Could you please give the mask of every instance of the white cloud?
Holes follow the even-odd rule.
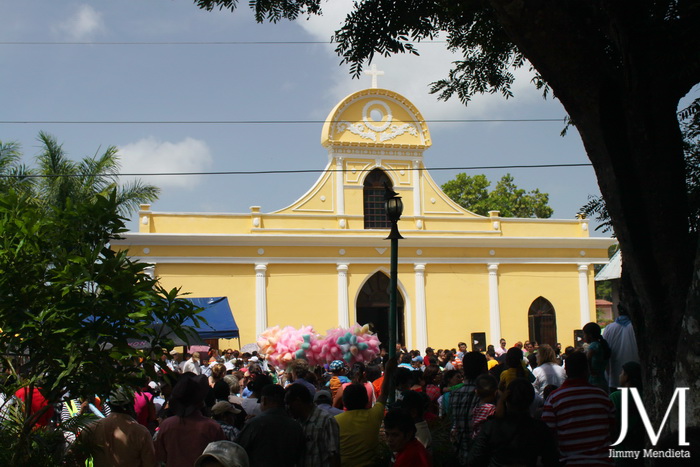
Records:
[[[199,172],[204,171],[212,166],[213,159],[208,146],[204,141],[188,138],[176,143],[159,141],[151,137],[128,144],[119,146],[119,150],[122,173],[160,173]],[[163,188],[175,188],[194,189],[201,181],[202,177],[194,176],[139,176],[138,178],[147,183]]]
[[[388,58],[376,55],[373,63],[386,74],[379,77],[378,87],[394,90],[408,98],[418,107],[426,120],[466,118],[504,118],[514,111],[514,106],[528,105],[541,101],[541,94],[530,82],[533,75],[526,66],[514,72],[516,79],[512,89],[516,98],[508,101],[500,94],[474,96],[466,108],[455,95],[447,102],[437,101],[437,96],[429,93],[430,83],[447,77],[453,62],[460,59],[460,55],[448,51],[444,43],[416,43],[420,56],[399,53]],[[349,0],[335,0],[323,4],[323,16],[313,16],[307,20],[297,22],[302,28],[317,40],[327,41],[342,24],[347,14],[351,11],[353,2]],[[351,93],[370,86],[369,76],[351,80],[348,65],[343,65],[330,78],[333,84],[329,91],[330,95],[333,99],[340,99]]]
[[[105,30],[105,25],[102,19],[102,14],[98,12],[90,5],[84,4],[78,7],[73,14],[57,25],[54,29],[55,31],[65,35],[71,40],[84,40],[91,39],[96,34]]]

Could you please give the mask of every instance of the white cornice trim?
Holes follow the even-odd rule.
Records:
[[[123,239],[111,241],[112,245],[125,246],[133,245],[164,246],[310,246],[316,247],[327,246],[337,246],[346,247],[355,246],[374,247],[387,245],[385,237],[389,232],[382,231],[375,235],[342,235],[339,230],[337,235],[271,234],[169,234],[147,233],[125,233]],[[426,235],[417,236],[400,240],[400,246],[425,248],[436,247],[474,248],[478,247],[501,248],[606,248],[616,243],[616,239],[603,237],[503,237],[471,236],[456,236],[460,234],[452,231],[455,236],[449,237]]]
[[[292,229],[276,228],[252,228],[250,231],[264,236],[269,232],[284,233],[316,232],[333,233],[339,235],[357,233],[355,234],[367,233],[368,229],[304,229],[296,228]],[[499,235],[503,232],[497,231],[475,230],[433,230],[429,231],[414,229],[400,229],[402,234],[413,234],[418,235],[424,239],[426,235],[437,234],[451,234],[456,236],[465,235]],[[384,230],[388,236],[389,229]],[[380,230],[378,229],[370,229],[373,230]]]
[[[569,224],[573,225],[586,223],[587,222],[574,219],[551,219],[529,218],[506,218],[502,217],[492,218],[477,215],[476,217],[465,217],[458,222],[462,222],[492,220],[497,220],[502,223],[528,223],[551,224]],[[211,217],[229,217],[233,219],[246,219],[251,217],[251,213],[231,213],[213,212],[209,213],[144,211],[140,211],[139,214],[149,214],[155,217],[162,216],[166,216]],[[314,215],[315,214],[283,213],[279,212],[290,207],[272,212],[263,212],[257,213],[260,217],[269,218],[294,218],[335,219],[339,214],[338,213]],[[419,217],[431,220],[446,220],[455,221],[454,216],[439,216],[428,212]],[[395,191],[410,193],[413,187],[395,187]],[[355,215],[343,214],[345,218],[363,219],[364,215]],[[346,185],[345,189],[363,189],[363,186],[358,186]],[[410,221],[416,218],[413,216],[403,216],[401,221]],[[463,215],[464,213],[460,212],[454,214]]]
[[[356,264],[383,264],[389,261],[388,256],[350,258],[346,257],[320,257],[316,258],[302,257],[221,257],[143,256],[131,256],[132,259],[151,264],[259,264],[263,258],[266,264],[321,264],[336,265],[342,263],[349,266]],[[560,265],[574,265],[578,267],[582,263],[580,258],[506,258],[482,257],[472,258],[426,257],[420,256],[420,264],[428,266],[438,264],[448,264],[452,265],[465,264],[519,264]],[[592,257],[587,259],[586,264],[604,264],[608,262],[608,257]],[[415,265],[418,258],[414,257],[399,258],[399,264]]]

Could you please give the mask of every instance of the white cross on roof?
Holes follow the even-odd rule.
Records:
[[[365,71],[365,74],[370,75],[372,78],[371,84],[371,88],[378,88],[377,79],[378,76],[382,76],[384,75],[384,71],[379,71],[376,66],[376,64],[372,64],[369,71]]]

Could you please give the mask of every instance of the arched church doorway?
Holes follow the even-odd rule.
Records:
[[[528,313],[529,333],[529,339],[540,344],[548,344],[555,348],[557,343],[556,316],[554,306],[545,298],[541,296],[534,300],[530,306]]]
[[[370,328],[376,333],[382,345],[386,347],[389,341],[389,294],[390,278],[382,272],[377,272],[368,279],[360,291],[356,303],[356,318],[358,323],[362,325],[366,324],[370,324]],[[397,318],[398,323],[397,342],[405,344],[404,321],[404,300],[400,291],[397,293]]]
[[[364,225],[364,229],[387,229],[391,228],[391,224],[386,214],[385,201],[385,184],[392,188],[391,180],[383,170],[375,168],[366,176],[363,186],[363,203]]]

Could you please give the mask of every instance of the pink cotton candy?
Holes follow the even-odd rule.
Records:
[[[304,358],[312,365],[329,363],[335,360],[344,360],[350,365],[356,362],[368,362],[374,359],[379,353],[380,342],[376,336],[370,332],[367,325],[363,326],[356,324],[350,328],[335,328],[328,330],[325,336],[320,336],[316,334],[311,326],[304,326],[299,329],[288,326],[282,329],[278,326],[265,330],[260,336],[257,342],[262,352],[274,366],[284,369],[290,362],[297,358]]]

